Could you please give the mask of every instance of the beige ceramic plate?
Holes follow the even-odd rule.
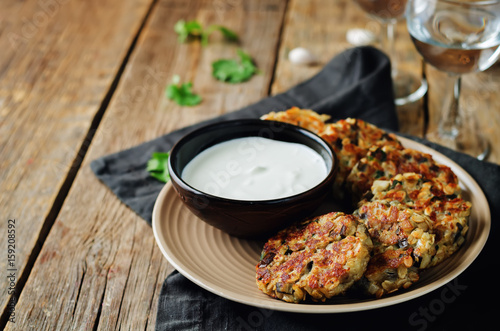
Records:
[[[419,282],[409,289],[381,299],[368,299],[351,298],[347,295],[336,299],[328,304],[292,304],[273,299],[262,293],[257,287],[255,281],[255,266],[259,260],[263,243],[254,241],[238,239],[208,225],[194,216],[181,202],[170,184],[165,185],[158,197],[154,208],[152,224],[155,237],[160,248],[167,259],[179,272],[198,285],[218,295],[237,302],[262,308],[293,312],[310,313],[334,313],[364,310],[382,307],[413,299],[438,288],[456,277],[468,267],[479,254],[486,242],[490,229],[491,218],[488,204],[484,194],[473,178],[455,163],[443,155],[423,145],[404,138],[400,138],[404,146],[432,154],[435,160],[450,167],[458,177],[466,198],[470,200],[473,206],[468,237],[463,247],[451,257],[439,265],[422,273]]]

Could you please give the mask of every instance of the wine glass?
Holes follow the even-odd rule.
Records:
[[[408,29],[415,46],[426,62],[440,70],[448,73],[452,83],[449,87],[448,95],[449,105],[444,109],[436,132],[432,132],[427,135],[428,139],[454,149],[474,156],[481,160],[485,159],[489,152],[489,145],[482,133],[477,130],[476,122],[474,116],[465,117],[468,113],[461,109],[459,101],[460,95],[462,74],[484,71],[497,61],[500,56],[500,1],[494,0],[479,1],[467,0],[410,0],[407,9],[407,21]]]
[[[399,67],[399,63],[395,46],[395,28],[398,21],[404,18],[405,11],[408,0],[355,0],[362,9],[367,13],[385,26],[385,33],[382,37],[382,47],[387,53],[391,61],[391,73],[393,81],[393,85],[396,105],[401,106],[418,101],[427,91],[427,81],[408,72],[403,70]]]

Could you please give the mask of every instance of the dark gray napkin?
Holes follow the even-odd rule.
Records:
[[[449,284],[425,296],[391,307],[356,313],[317,315],[294,314],[260,309],[232,302],[202,289],[177,272],[172,273],[164,282],[158,303],[157,330],[279,330],[305,330],[346,327],[355,330],[369,327],[378,329],[381,325],[401,326],[405,329],[428,330],[434,327],[454,326],[461,331],[465,325],[476,326],[475,321],[490,321],[494,316],[490,299],[498,294],[500,288],[495,285],[492,268],[495,249],[490,238],[484,251],[468,270]],[[389,130],[397,131],[397,118],[393,101],[389,59],[382,53],[372,47],[361,47],[348,50],[335,57],[314,77],[281,94],[264,99],[252,105],[205,122],[178,130],[130,149],[95,160],[91,163],[91,167],[97,177],[105,184],[127,205],[150,224],[154,202],[164,184],[149,176],[145,169],[148,160],[153,152],[168,151],[179,138],[200,126],[218,121],[241,118],[256,118],[271,111],[279,111],[295,106],[331,115],[333,120],[348,117],[357,117]],[[441,152],[459,164],[475,178],[486,194],[492,210],[493,224],[500,214],[500,167],[491,163],[483,162],[425,141],[410,137]],[[494,223],[490,237],[498,237],[497,227]]]

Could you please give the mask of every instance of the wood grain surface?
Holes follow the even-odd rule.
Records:
[[[0,247],[7,247],[7,219],[16,219],[15,238],[15,272],[16,283],[19,289],[28,276],[32,264],[56,216],[82,158],[81,151],[88,143],[86,139],[95,117],[99,112],[114,81],[151,3],[147,0],[129,1],[119,6],[113,1],[6,1],[2,2],[0,33],[0,106],[0,208],[2,215],[0,226]],[[0,286],[0,307],[4,313],[10,297],[7,286]],[[2,256],[0,263],[1,270],[6,271],[8,261]]]
[[[12,297],[7,286],[0,286],[1,327],[11,330],[111,330],[154,330],[158,298],[163,281],[173,269],[163,257],[146,222],[119,201],[114,194],[95,178],[88,165],[96,158],[134,146],[176,129],[243,107],[271,94],[279,93],[317,73],[327,61],[351,46],[346,39],[347,30],[354,28],[365,28],[377,34],[384,28],[377,21],[369,17],[351,1],[343,0],[187,0],[130,0],[122,1],[38,0],[12,1],[3,2],[0,17],[0,193],[0,208],[3,218],[0,227],[0,246],[6,247],[8,219],[16,219],[16,243],[15,260],[17,292]],[[429,66],[422,70],[422,63],[411,42],[404,22],[399,22],[397,28],[397,51],[401,65],[419,76],[424,71],[429,81],[428,110],[422,102],[398,109],[401,131],[423,136],[425,111],[429,114],[429,128],[433,128],[443,104],[443,74]],[[489,161],[500,163],[500,111],[500,64],[484,72],[465,76],[463,82],[463,101],[479,121],[479,127],[493,144]],[[235,58],[238,47],[249,53],[259,68],[259,74],[240,84],[228,84],[214,80],[211,73],[211,62],[223,58]],[[221,24],[235,31],[240,37],[239,43],[229,43],[218,32],[210,36],[208,45],[202,46],[197,39],[180,44],[173,29],[175,22],[182,20],[197,20],[204,25]],[[193,90],[203,97],[202,104],[192,107],[181,107],[166,98],[165,89],[174,75],[193,83]],[[293,65],[287,58],[289,50],[299,46],[307,48],[318,57],[317,63],[309,66]],[[11,298],[17,300],[14,323],[9,322]],[[6,273],[8,260],[1,256],[0,267]]]
[[[122,79],[98,128],[88,152],[65,201],[36,261],[16,306],[17,322],[6,326],[24,329],[36,324],[36,329],[111,329],[119,328],[127,330],[154,329],[158,294],[166,275],[172,270],[157,247],[150,227],[114,197],[112,193],[94,177],[88,165],[91,160],[103,155],[129,147],[158,136],[179,127],[235,109],[256,101],[268,94],[285,6],[285,1],[256,1],[244,6],[239,4],[223,7],[214,6],[212,2],[188,1],[159,1],[154,8],[127,66]],[[214,80],[209,69],[211,61],[218,58],[235,57],[238,46],[252,54],[262,73],[239,85],[228,85]],[[242,42],[238,45],[230,44],[215,36],[205,48],[196,41],[179,45],[172,27],[179,19],[196,19],[205,24],[221,23],[239,33]],[[180,75],[183,80],[193,82],[194,90],[204,96],[203,104],[191,108],[178,106],[165,98],[164,91],[174,74]]]

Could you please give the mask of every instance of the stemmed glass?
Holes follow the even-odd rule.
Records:
[[[385,33],[382,37],[382,47],[387,53],[391,61],[391,72],[393,80],[395,99],[395,105],[402,106],[417,101],[427,92],[427,81],[408,72],[403,70],[399,66],[395,45],[395,28],[398,21],[404,18],[405,11],[408,0],[355,0],[362,9],[367,13],[385,26]]]
[[[461,74],[484,71],[497,61],[500,56],[500,1],[487,0],[483,1],[465,0],[410,0],[407,9],[407,25],[412,39],[417,49],[426,62],[440,70],[448,73],[453,84],[449,86],[448,96],[449,104],[443,111],[437,130],[428,135],[428,139],[454,149],[474,156],[480,159],[485,159],[489,152],[489,144],[477,128],[474,116],[465,117],[466,112],[460,107]]]

